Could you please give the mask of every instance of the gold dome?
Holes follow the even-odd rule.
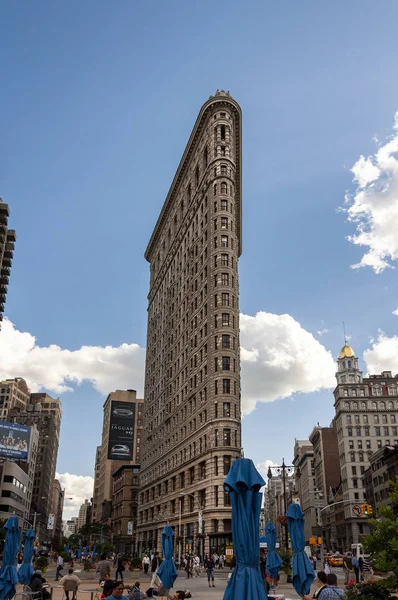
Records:
[[[342,348],[339,354],[339,358],[341,359],[346,358],[350,358],[355,356],[353,349],[347,344],[345,344]]]

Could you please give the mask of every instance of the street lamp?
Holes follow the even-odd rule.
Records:
[[[286,516],[287,508],[286,483],[286,473],[292,473],[294,469],[294,465],[286,465],[283,458],[282,465],[269,466],[267,476],[269,480],[272,478],[272,470],[276,471],[282,475],[283,488],[283,492],[284,510]],[[284,526],[285,530],[285,547],[288,551],[288,526],[286,521]]]
[[[181,492],[179,497],[187,496],[191,496],[194,500],[196,502],[198,509],[198,534],[201,535],[203,534],[203,508],[199,503],[195,495],[191,493],[185,492]],[[202,548],[202,544],[200,541],[200,545],[199,554],[201,556],[203,556]],[[180,517],[181,515],[181,509],[180,511]],[[181,508],[181,503],[180,505],[180,510]]]

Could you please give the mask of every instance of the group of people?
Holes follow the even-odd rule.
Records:
[[[340,597],[343,597],[345,592],[344,590],[338,587],[337,582],[337,578],[336,574],[332,573],[327,574],[323,571],[319,571],[317,574],[316,585],[317,583],[317,588],[312,597],[307,595],[303,596],[304,600],[312,600],[313,597],[319,600],[336,600]]]

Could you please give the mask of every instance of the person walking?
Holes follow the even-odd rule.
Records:
[[[345,585],[347,585],[349,580],[350,573],[351,567],[350,562],[346,554],[345,554],[343,558],[343,568],[345,579]]]
[[[99,574],[99,580],[100,586],[102,582],[106,580],[106,578],[107,574],[110,578],[111,572],[111,565],[109,561],[107,559],[106,553],[102,553],[100,556],[100,560],[98,564],[96,569],[96,573]]]
[[[356,583],[359,583],[360,581],[360,571],[358,559],[356,555],[354,554],[352,557],[352,565],[355,575],[356,579]]]
[[[120,553],[118,556],[117,563],[117,565],[115,577],[115,581],[118,581],[118,576],[120,573],[120,578],[123,583],[123,572],[125,569],[123,562],[123,559]]]
[[[187,555],[186,558],[185,568],[186,574],[186,578],[188,579],[193,577],[192,570],[192,560],[190,555]]]
[[[60,575],[62,571],[64,566],[64,562],[62,556],[60,555],[58,555],[56,565],[56,574],[55,581],[58,581],[60,577]]]
[[[149,568],[150,564],[150,558],[148,554],[146,554],[143,559],[142,563],[144,570],[144,572],[147,576]]]
[[[200,575],[200,559],[198,555],[195,555],[193,558],[193,572],[194,572],[196,577],[199,577]]]
[[[155,585],[155,583],[159,585],[160,580],[157,576],[157,571],[160,566],[162,562],[162,561],[159,556],[159,552],[155,551],[151,563],[151,572],[152,576],[150,586],[152,589]]]
[[[206,570],[207,574],[208,583],[209,587],[215,587],[214,582],[214,575],[215,563],[213,558],[208,554],[207,554],[204,562],[204,566]],[[212,582],[212,586],[210,582],[210,580]]]

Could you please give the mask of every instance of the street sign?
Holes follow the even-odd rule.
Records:
[[[133,535],[133,522],[131,521],[129,521],[127,525],[127,535]]]
[[[352,514],[357,517],[360,517],[362,513],[361,512],[361,505],[357,504],[354,504],[352,508]]]
[[[55,515],[53,514],[49,514],[48,516],[48,520],[47,529],[49,530],[53,530],[54,528],[55,519]]]

